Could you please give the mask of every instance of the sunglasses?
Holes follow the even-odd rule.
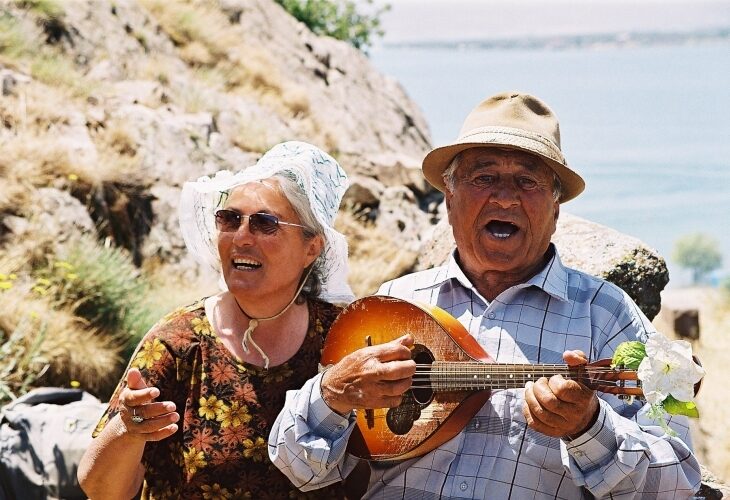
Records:
[[[266,235],[272,235],[276,233],[280,226],[292,226],[307,229],[302,225],[280,221],[279,218],[274,215],[266,213],[256,213],[249,215],[244,215],[232,210],[224,209],[220,209],[215,212],[216,228],[222,232],[236,232],[243,225],[243,220],[247,218],[249,222],[249,229],[252,234],[260,233]]]

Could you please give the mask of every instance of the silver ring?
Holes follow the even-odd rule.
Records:
[[[138,424],[142,423],[145,419],[141,415],[137,415],[136,412],[136,407],[132,407],[132,414],[131,419],[133,423]]]

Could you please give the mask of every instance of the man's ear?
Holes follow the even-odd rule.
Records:
[[[451,209],[450,211],[451,202],[453,195],[449,189],[448,190],[448,186],[444,192],[445,198],[444,196],[445,205],[446,203],[447,216],[450,226],[451,224]]]
[[[557,201],[555,201],[554,218],[554,222],[557,223],[560,211],[560,203]]]

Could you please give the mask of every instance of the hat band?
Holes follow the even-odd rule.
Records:
[[[554,142],[539,134],[534,133],[521,129],[506,127],[487,126],[470,130],[469,132],[459,137],[454,144],[491,144],[517,147],[524,150],[531,151],[566,166],[566,161],[560,150]]]

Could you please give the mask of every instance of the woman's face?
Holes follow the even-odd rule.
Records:
[[[316,259],[324,246],[321,235],[306,239],[302,228],[280,224],[271,235],[260,231],[251,232],[249,219],[244,216],[238,230],[231,232],[218,231],[218,249],[221,260],[223,275],[229,290],[236,296],[244,299],[248,296],[257,301],[283,295],[287,301],[293,297],[304,269]],[[264,213],[276,216],[280,221],[297,224],[301,223],[290,203],[280,191],[277,180],[267,180],[260,182],[253,182],[233,188],[223,208],[245,215]]]

